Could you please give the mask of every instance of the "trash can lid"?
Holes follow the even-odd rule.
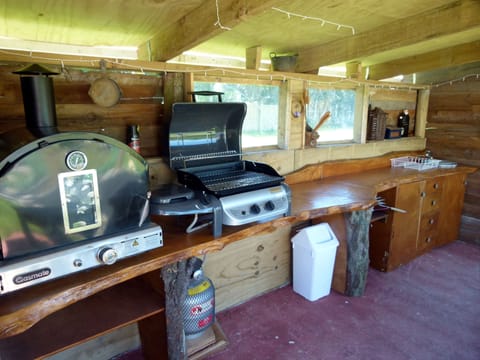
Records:
[[[320,247],[331,246],[338,246],[339,242],[328,223],[322,223],[304,228],[291,239],[294,247],[298,246],[314,250],[315,249]]]

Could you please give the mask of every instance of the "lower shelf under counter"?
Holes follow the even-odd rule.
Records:
[[[18,335],[0,340],[0,358],[7,360],[28,360],[41,358],[52,355],[111,331],[135,323],[142,327],[142,322],[152,322],[160,323],[161,328],[165,328],[164,311],[164,299],[162,294],[154,290],[151,285],[141,278],[136,278],[100,292],[50,315],[26,331]],[[159,347],[164,339],[163,334],[158,334],[157,342]],[[166,343],[163,347],[166,357]]]

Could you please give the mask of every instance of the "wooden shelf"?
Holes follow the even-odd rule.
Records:
[[[162,294],[154,290],[151,285],[141,278],[137,278],[107,289],[52,314],[28,330],[16,336],[0,340],[0,351],[2,359],[34,359],[56,353],[98,336],[157,314],[164,312],[164,299]]]
[[[202,334],[199,338],[191,339],[187,338],[186,342],[187,352],[187,356],[189,360],[200,360],[212,355],[226,348],[229,342],[218,322],[219,321],[215,321],[213,325]]]

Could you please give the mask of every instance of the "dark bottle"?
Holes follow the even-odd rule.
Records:
[[[409,127],[409,122],[410,120],[407,108],[400,113],[400,114],[398,118],[397,126],[400,128],[401,128],[401,136],[404,137],[408,137]]]
[[[137,125],[130,125],[128,128],[128,137],[127,141],[128,145],[129,146],[138,153],[140,153],[140,143],[139,130],[139,126]]]

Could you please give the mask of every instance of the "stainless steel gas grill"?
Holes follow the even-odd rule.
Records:
[[[149,221],[149,188],[148,165],[142,157],[126,145],[114,139],[100,134],[84,132],[57,132],[55,116],[44,111],[42,100],[28,106],[26,127],[0,134],[0,294],[6,293],[97,266],[112,264],[120,259],[163,246],[162,228]],[[45,76],[33,76],[22,82],[24,98],[36,99],[50,93],[51,79]],[[24,93],[34,91],[29,97]],[[42,92],[38,98],[36,91]]]
[[[267,221],[280,216],[290,215],[290,191],[283,178],[270,165],[241,159],[241,131],[247,108],[245,103],[178,103],[173,106],[169,135],[170,165],[177,173],[178,181],[188,187],[211,195],[220,201],[223,213],[222,222],[226,225],[238,225],[260,221]]]

